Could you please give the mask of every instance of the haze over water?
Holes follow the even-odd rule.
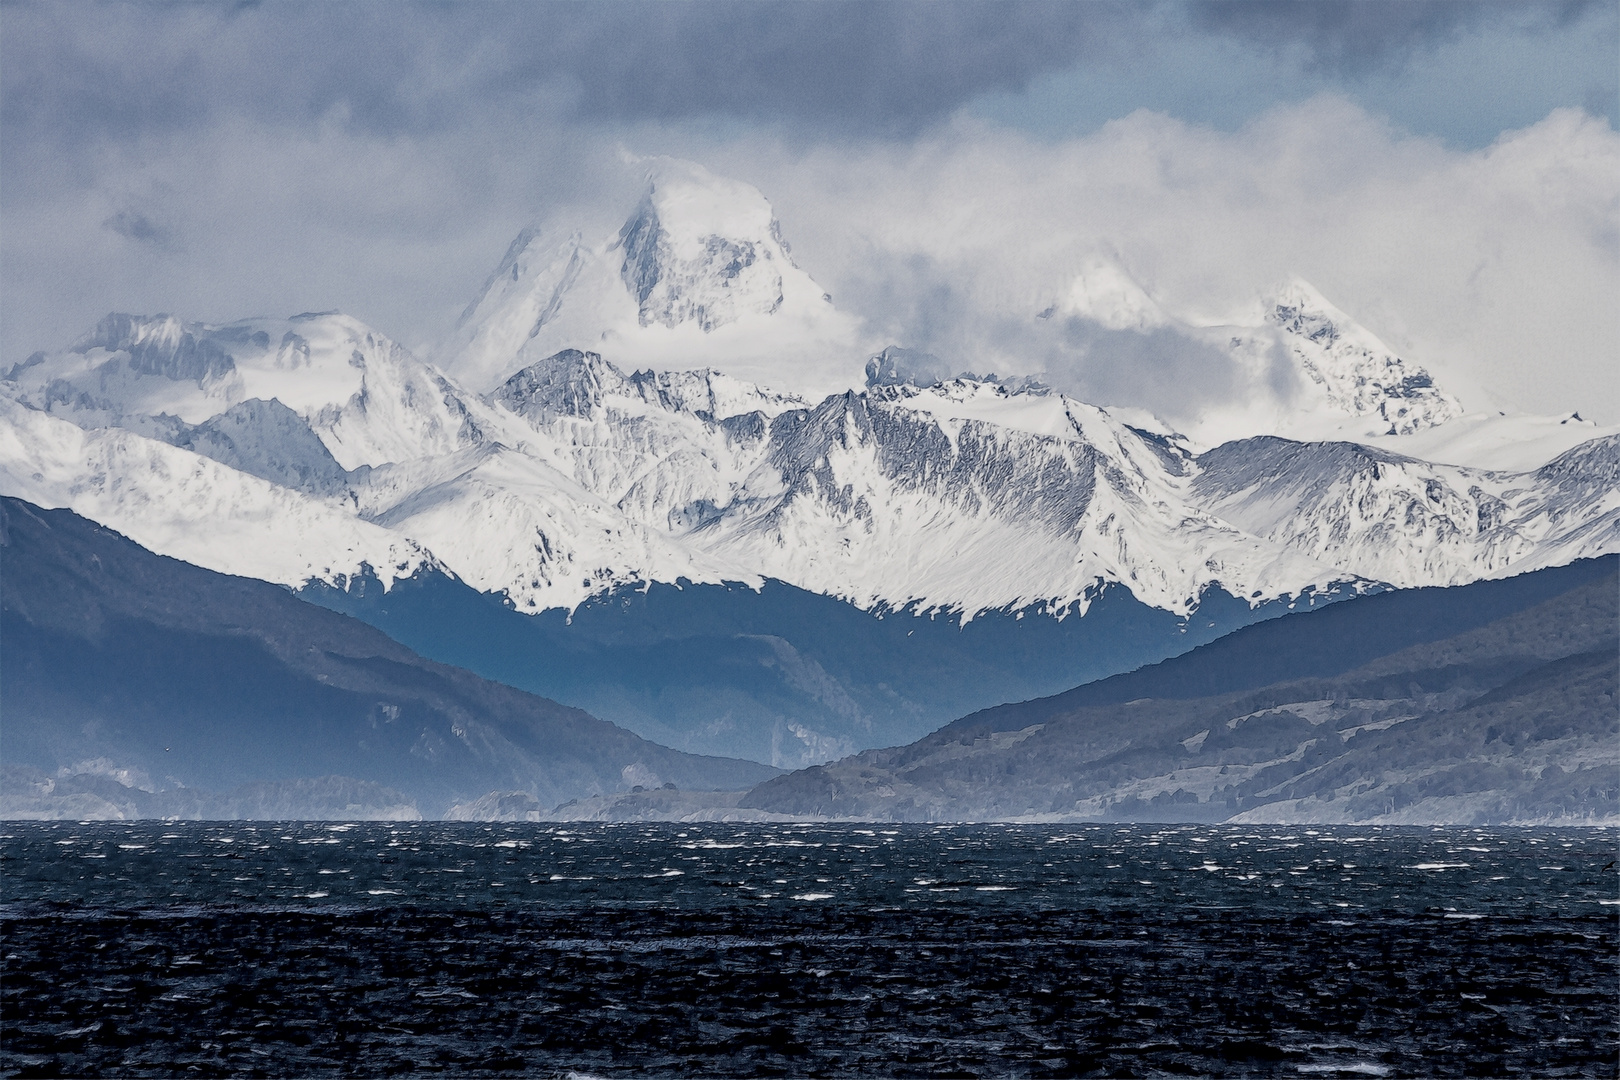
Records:
[[[1614,830],[1201,826],[912,826],[203,823],[6,824],[3,1068],[13,1075],[272,1075],[464,1072],[750,1075],[1142,1075],[1169,1071],[1224,1075],[1615,1075],[1616,896]]]

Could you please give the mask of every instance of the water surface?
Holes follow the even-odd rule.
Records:
[[[495,1071],[539,1075],[942,1075],[1615,1076],[1620,1044],[1614,996],[1620,969],[1615,830],[1202,826],[921,826],[190,823],[0,824],[4,946],[0,1066],[13,1075],[388,1075]]]

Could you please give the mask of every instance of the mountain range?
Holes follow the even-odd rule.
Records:
[[[71,347],[15,362],[0,381],[0,493],[73,510],[165,556],[290,588],[381,627],[424,655],[566,702],[682,750],[803,766],[917,738],[970,710],[1043,694],[1171,656],[1250,623],[1352,595],[1498,578],[1620,550],[1620,434],[1577,419],[1471,415],[1418,364],[1400,357],[1302,280],[1283,281],[1236,324],[1197,325],[1166,312],[1116,264],[1096,260],[1029,318],[1086,320],[1116,333],[1174,333],[1200,340],[1254,370],[1281,364],[1302,390],[1292,412],[1210,447],[1135,409],[1090,405],[1031,378],[958,371],[917,350],[890,346],[863,358],[859,328],[794,260],[769,204],[755,189],[682,163],[662,162],[614,235],[520,233],[438,356],[425,361],[356,319],[330,312],[204,325],[171,316],[110,315]],[[755,380],[797,366],[803,386],[775,391]],[[854,377],[839,392],[802,396],[842,372]]]
[[[222,575],[154,554],[72,513],[0,498],[0,712],[0,817],[112,817],[521,820],[1202,820],[1418,823],[1606,823],[1620,816],[1612,753],[1620,728],[1620,560],[1613,556],[1463,586],[1386,591],[1255,624],[1174,658],[1040,699],[974,712],[901,748],[872,750],[781,776],[754,762],[679,754],[564,706],[422,659],[365,624],[307,603],[270,584]]]

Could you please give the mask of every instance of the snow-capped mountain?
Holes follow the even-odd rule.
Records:
[[[347,470],[448,453],[481,442],[482,436],[459,391],[440,374],[382,334],[347,316],[331,312],[300,314],[287,319],[252,318],[220,327],[185,322],[172,316],[110,315],[70,349],[48,357],[38,352],[6,373],[6,382],[20,401],[85,427],[120,426],[170,442],[184,442],[191,430],[248,400],[275,401],[301,416],[340,467]]]
[[[674,369],[715,365],[744,380],[793,362],[804,385],[843,386],[858,371],[856,321],[838,312],[825,292],[793,260],[768,201],[751,185],[715,176],[693,163],[662,159],[653,163],[645,195],[615,235],[588,237],[576,232],[552,237],[531,226],[521,231],[478,296],[465,310],[443,362],[445,372],[483,393],[518,371],[565,348],[590,349],[629,365]]]
[[[1039,313],[1038,318],[1049,319],[1056,315],[1085,319],[1111,330],[1147,331],[1176,325],[1180,320],[1173,319],[1118,262],[1095,253],[1083,260],[1079,271],[1056,299]]]
[[[567,349],[524,367],[480,397],[351,319],[326,316],[215,327],[140,319],[108,320],[129,330],[13,369],[0,397],[0,491],[48,507],[69,507],[159,552],[216,570],[287,584],[390,589],[403,579],[500,595],[520,614],[624,603],[625,589],[673,583],[644,626],[629,607],[593,639],[573,639],[551,620],[533,636],[508,625],[487,635],[489,666],[436,631],[400,627],[418,650],[565,699],[684,750],[747,756],[794,768],[910,738],[975,708],[1055,690],[1076,680],[1160,659],[1232,626],[1377,583],[1412,585],[1470,581],[1620,549],[1620,436],[1594,438],[1533,472],[1508,473],[1434,464],[1357,444],[1250,439],[1198,454],[1186,440],[1132,414],[1089,406],[1027,379],[941,378],[938,360],[898,349],[871,358],[869,385],[812,403],[713,372],[625,372],[598,354]],[[969,683],[916,676],[940,658],[869,615],[854,630],[882,654],[855,656],[794,622],[790,585],[841,610],[947,612],[956,637],[928,618],[899,619],[954,657],[982,642],[1004,661]],[[578,674],[504,664],[543,643],[543,650],[578,649]],[[641,668],[694,684],[682,693],[639,692],[623,682]],[[293,331],[310,346],[294,350],[309,387],[288,376],[278,341]],[[677,604],[667,598],[695,584],[712,591]]]
[[[783,581],[865,607],[982,610],[1084,604],[1100,585],[1118,582],[1151,607],[1186,614],[1212,586],[1257,602],[1351,580],[1405,585],[1452,583],[1510,571],[1515,565],[1614,549],[1614,439],[1599,440],[1533,474],[1502,474],[1427,463],[1362,446],[1255,439],[1196,455],[1183,440],[1131,426],[1111,413],[1034,384],[964,376],[918,384],[928,359],[891,351],[872,359],[870,386],[812,404],[712,372],[625,373],[597,354],[568,349],[525,367],[479,398],[373,331],[335,315],[255,321],[217,328],[115,316],[75,348],[14,370],[7,422],[30,431],[15,446],[62,446],[55,475],[96,441],[150,450],[109,460],[183,462],[198,478],[183,500],[139,499],[144,515],[199,516],[196,484],[264,484],[326,521],[338,515],[432,555],[475,588],[505,594],[523,611],[569,606],[633,581]],[[127,464],[139,476],[106,478],[103,459],[51,490],[22,482],[36,471],[18,451],[13,493],[97,514],[157,549],[221,569],[284,580],[306,566],[325,581],[358,569],[360,542],[345,540],[329,559],[306,554],[274,569],[227,544],[201,559],[207,529],[179,550],[132,510],[90,501],[85,492],[162,485],[149,465]],[[33,433],[55,417],[85,424],[82,447]],[[370,561],[414,568],[423,557],[388,550]]]
[[[339,584],[369,571],[386,585],[438,564],[420,545],[403,535],[356,517],[352,504],[317,498],[159,440],[116,428],[86,429],[0,396],[0,491],[47,508],[68,508],[120,532],[151,550],[210,569],[297,587],[313,580]]]
[[[1620,435],[1586,442],[1531,473],[1500,473],[1425,462],[1354,443],[1298,443],[1269,436],[1226,444],[1201,456],[1190,490],[1207,510],[1249,532],[1359,576],[1403,587],[1456,584],[1620,550]]]
[[[1209,449],[1132,410],[1097,408],[1029,379],[954,374],[928,353],[890,347],[868,361],[866,386],[811,400],[707,367],[679,370],[690,354],[748,366],[767,355],[860,369],[846,352],[852,325],[792,260],[769,205],[756,190],[679,162],[657,163],[644,198],[614,237],[549,242],[525,230],[467,312],[444,371],[355,320],[330,312],[208,326],[165,316],[112,315],[66,351],[31,356],[5,373],[8,493],[76,509],[155,548],[210,567],[282,581],[347,578],[366,562],[386,580],[433,560],[479,590],[503,594],[523,612],[569,607],[628,583],[779,580],[869,609],[1081,611],[1100,587],[1121,584],[1146,605],[1185,615],[1215,586],[1255,604],[1343,583],[1448,584],[1616,549],[1613,431],[1556,424],[1532,467],[1496,472],[1400,453],[1407,440],[1489,443],[1491,423],[1466,416],[1423,368],[1399,357],[1302,281],[1285,282],[1239,323],[1201,326],[1170,316],[1114,262],[1095,260],[1050,309],[1122,332],[1171,330],[1217,343],[1244,363],[1289,365],[1303,390],[1289,408],[1241,431],[1248,438]],[[318,521],[260,546],[227,542],[237,520]],[[1275,436],[1316,431],[1333,436],[1292,442]]]
[[[1041,317],[1096,323],[1098,348],[1132,334],[1184,337],[1252,379],[1253,400],[1209,412],[1180,433],[1144,410],[1086,403],[1033,377],[982,377],[916,348],[862,349],[859,329],[793,261],[768,202],[753,188],[664,160],[618,231],[599,236],[522,232],[463,317],[452,347],[431,364],[360,321],[332,312],[209,325],[167,316],[111,315],[66,350],[36,353],[0,374],[0,493],[78,512],[165,556],[298,588],[382,624],[427,654],[582,706],[684,750],[743,755],[795,767],[914,738],[966,712],[1153,662],[1250,622],[1366,589],[1464,583],[1620,551],[1620,431],[1579,420],[1472,413],[1305,282],[1287,281],[1239,315],[1203,322],[1168,312],[1115,261],[1097,258],[1049,298]],[[767,371],[792,372],[795,393],[770,389]]]
[[[843,597],[863,607],[943,606],[964,611],[1077,604],[1081,612],[1100,582],[1120,582],[1151,606],[1184,614],[1217,582],[1239,595],[1272,598],[1343,578],[1333,569],[1252,539],[1189,504],[1181,494],[1182,455],[1093,407],[1037,388],[1014,392],[996,382],[960,378],[930,386],[879,386],[830,398],[811,411],[781,416],[770,426],[768,451],[726,509],[693,533],[693,542],[811,590]]]
[[[545,439],[509,409],[467,392],[384,336],[345,316],[327,313],[208,326],[165,317],[111,316],[63,354],[34,356],[8,373],[7,389],[26,412],[11,403],[8,420],[35,425],[12,441],[37,453],[65,442],[39,438],[39,422],[56,417],[94,443],[138,448],[172,474],[184,471],[215,480],[212,494],[192,485],[169,502],[150,493],[160,481],[138,466],[132,478],[110,477],[88,447],[84,474],[50,488],[27,486],[8,492],[50,506],[68,506],[163,552],[215,569],[294,584],[353,576],[367,560],[387,583],[403,561],[413,569],[424,560],[416,541],[450,553],[439,562],[481,590],[506,593],[525,609],[568,606],[613,586],[647,580],[755,580],[747,571],[723,568],[618,510],[597,489],[573,480],[575,456],[593,457],[586,447]],[[243,506],[233,478],[271,482],[304,496],[304,518],[337,516],[366,529],[371,548],[344,539],[323,563],[303,541],[264,538],[292,561],[269,571],[258,548],[209,539],[232,533],[231,514],[208,505]],[[682,373],[641,379],[650,397],[680,410],[783,406],[793,401],[715,373]],[[187,541],[178,547],[163,538],[165,514],[183,522]],[[378,536],[410,546],[415,562],[376,545]],[[136,500],[94,501],[91,492],[149,492]],[[303,531],[300,515],[286,514],[287,528]],[[49,475],[66,476],[68,454]],[[300,577],[289,567],[315,567]]]
[[[758,574],[720,563],[663,531],[628,516],[620,507],[577,483],[542,454],[494,443],[453,456],[374,471],[357,494],[360,513],[371,521],[423,544],[460,578],[481,591],[503,594],[521,611],[572,607],[619,586],[652,581],[714,583],[737,581],[758,584]]]
[[[1429,370],[1401,356],[1302,279],[1291,278],[1266,293],[1236,326],[1199,326],[1192,332],[1225,339],[1227,349],[1259,371],[1270,357],[1285,356],[1299,392],[1266,417],[1250,415],[1247,428],[1226,431],[1225,439],[1270,434],[1302,442],[1352,442],[1375,447],[1403,457],[1496,472],[1530,472],[1590,440],[1620,433],[1620,426],[1601,427],[1573,413],[1555,418],[1485,410],[1466,411],[1461,401],[1438,385]]]
[[[1280,339],[1329,409],[1388,425],[1384,434],[1400,435],[1440,425],[1463,414],[1458,400],[1436,387],[1428,371],[1395,355],[1383,342],[1334,306],[1305,281],[1295,278],[1282,285],[1262,302],[1262,321],[1280,332]]]
[[[1344,576],[1247,536],[1191,506],[1178,493],[1188,456],[1166,441],[1135,431],[1101,410],[1034,386],[1018,392],[996,382],[965,377],[925,387],[880,384],[793,409],[763,409],[716,418],[656,392],[663,375],[625,375],[598,355],[566,351],[518,372],[491,396],[572,457],[572,476],[635,521],[671,536],[733,573],[772,577],[867,607],[944,607],[971,613],[989,608],[1082,604],[1100,582],[1127,582],[1138,597],[1162,609],[1186,612],[1215,581],[1267,599]]]

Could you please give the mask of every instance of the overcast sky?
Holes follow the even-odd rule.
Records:
[[[677,155],[754,184],[771,199],[798,260],[879,341],[927,348],[968,366],[1039,370],[1063,365],[1062,343],[1029,336],[1031,304],[1091,257],[1112,258],[1174,310],[1214,318],[1286,274],[1298,274],[1405,353],[1481,404],[1620,418],[1620,141],[1615,132],[1620,61],[1620,3],[1588,3],[838,4],[92,4],[0,5],[0,366],[71,341],[108,311],[164,312],[207,321],[339,307],[429,356],[522,225],[613,229],[637,201],[646,154]],[[1181,357],[1124,343],[1114,364],[1075,375],[1094,395],[1161,408],[1168,384],[1207,393]]]

